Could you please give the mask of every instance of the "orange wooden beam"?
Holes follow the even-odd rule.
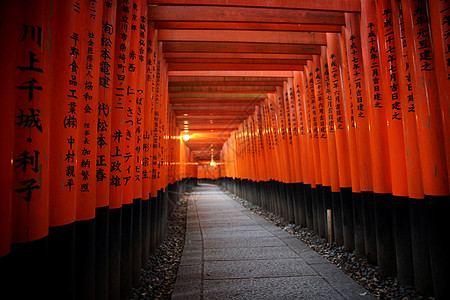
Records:
[[[201,5],[224,6],[251,7],[256,8],[256,7],[277,8],[292,9],[315,10],[337,11],[354,12],[360,12],[361,8],[360,0],[323,0],[319,1],[315,0],[290,1],[282,0],[229,0],[225,1],[221,0],[150,0],[147,2],[151,5]]]
[[[175,94],[171,94],[170,96],[170,100],[178,99],[183,98],[211,98],[211,100],[218,99],[239,99],[237,100],[244,99],[249,100],[258,99],[256,100],[265,99],[266,97],[266,93],[261,93],[257,94],[253,93],[229,93],[225,92],[221,93],[204,93],[200,92],[198,93],[187,93],[183,94],[181,93]]]
[[[183,30],[161,29],[159,31],[158,40],[163,42],[168,41],[192,41],[215,42],[241,42],[264,43],[289,44],[303,44],[326,45],[326,37],[325,33],[304,32],[268,31],[255,31],[233,30]]]
[[[203,6],[149,6],[148,17],[149,21],[199,21],[222,22],[248,22],[271,23],[316,24],[345,25],[345,19],[343,13],[339,12],[312,11],[308,10],[263,8],[245,7],[225,7]]]
[[[229,76],[211,76],[207,77],[203,76],[171,76],[170,79],[169,85],[185,84],[209,85],[202,83],[213,82],[219,82],[224,85],[231,85],[235,84],[242,85],[246,85],[247,83],[250,85],[265,85],[264,82],[279,82],[285,79],[282,77],[251,77]]]
[[[210,81],[204,80],[206,81],[174,81],[169,83],[169,88],[182,87],[190,87],[194,88],[199,87],[211,87],[220,86],[224,88],[226,87],[235,88],[244,87],[248,88],[253,87],[278,86],[283,86],[283,80],[273,81]]]
[[[306,65],[307,59],[256,59],[234,58],[203,58],[199,57],[197,58],[166,58],[166,62],[170,64],[171,63],[211,63],[240,64],[277,64],[298,65]]]
[[[211,77],[209,76],[232,77],[285,77],[283,78],[289,77],[293,77],[293,71],[169,71],[167,76],[204,76]],[[170,77],[169,80],[170,82]]]
[[[316,45],[285,44],[252,43],[245,43],[209,42],[163,42],[163,52],[196,52],[200,53],[205,52],[230,53],[267,53],[290,54],[308,54],[312,55],[315,54],[320,55],[320,46]]]
[[[206,52],[167,52],[163,54],[166,59],[177,58],[192,58],[215,59],[255,59],[264,60],[277,59],[282,60],[286,59],[293,60],[312,60],[313,55],[307,54],[288,54],[266,53],[220,53],[214,52],[210,53]]]
[[[271,70],[279,71],[292,71],[290,70],[303,71],[303,65],[276,64],[237,64],[215,63],[168,63],[168,71],[205,71],[211,70],[212,71],[220,70],[241,71],[253,70],[256,71],[273,71]]]
[[[169,93],[183,93],[196,92],[194,93],[201,92],[210,92],[212,93],[223,92],[242,93],[255,92],[259,93],[264,92],[275,92],[276,88],[276,85],[258,86],[226,86],[216,85],[204,86],[186,85],[181,86],[169,86]]]
[[[270,31],[285,31],[308,32],[341,32],[341,25],[307,24],[290,24],[276,23],[238,22],[205,22],[173,21],[159,21],[154,23],[156,29],[200,29],[223,30],[247,30]]]

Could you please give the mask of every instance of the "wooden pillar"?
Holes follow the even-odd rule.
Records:
[[[443,212],[448,209],[449,201],[449,195],[447,161],[445,147],[442,114],[439,98],[439,88],[434,58],[432,39],[430,28],[430,17],[428,13],[428,7],[426,1],[402,1],[403,15],[407,40],[408,57],[410,62],[414,96],[414,104],[423,184],[427,213],[424,217],[428,222],[429,245],[434,292],[437,298],[444,298],[446,293],[445,270],[449,269],[449,261],[445,254],[445,249],[441,243],[441,237],[445,235],[444,231],[446,218]]]

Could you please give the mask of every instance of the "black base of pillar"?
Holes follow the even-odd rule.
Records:
[[[48,297],[49,292],[52,284],[49,280],[49,272],[54,271],[49,269],[48,260],[48,235],[47,237],[34,241],[12,245],[10,254],[4,257],[0,258],[1,290],[2,299],[32,299]],[[54,278],[57,274],[51,274]]]
[[[361,258],[365,256],[365,246],[364,227],[363,214],[362,201],[362,197],[361,193],[352,193],[353,209],[354,231],[355,255],[356,257]]]
[[[96,241],[95,250],[95,300],[108,300],[108,287],[109,253],[108,244],[109,246],[109,207],[104,207],[96,208],[95,229]]]
[[[396,250],[397,274],[398,279],[401,284],[413,286],[414,282],[414,272],[412,254],[411,232],[410,219],[409,198],[407,197],[393,196],[392,200],[393,208],[393,214],[394,220],[393,224]]]
[[[334,240],[337,246],[343,246],[344,244],[343,223],[342,217],[341,198],[341,193],[339,192],[332,192],[332,211],[333,223],[334,231],[333,229],[334,236]]]
[[[352,193],[351,188],[340,188],[341,200],[342,218],[343,230],[344,244],[343,249],[346,251],[353,251],[355,247],[354,238],[354,229],[353,210],[353,206]]]
[[[319,233],[318,226],[318,219],[317,204],[318,200],[317,195],[318,191],[317,190],[317,184],[315,188],[311,188],[311,203],[313,222],[313,228],[312,228],[315,234],[317,234]]]
[[[75,246],[75,223],[71,223],[66,225],[51,227],[49,229],[49,240],[48,244],[49,248],[49,280],[52,284],[52,289],[49,290],[50,298],[53,299],[75,299]]]
[[[144,199],[142,202],[142,268],[147,268],[147,262],[150,256],[150,203],[150,199]]]
[[[75,252],[76,272],[75,282],[76,288],[76,299],[95,299],[95,225],[95,219],[89,219],[91,220],[76,221],[75,226],[75,232],[76,248]]]
[[[295,223],[294,213],[293,192],[293,183],[288,183],[286,184],[285,185],[285,192],[287,204],[287,208],[286,221],[290,223]]]
[[[298,203],[299,224],[302,228],[307,227],[306,221],[305,194],[305,185],[302,183],[297,183],[296,186],[296,191]]]
[[[364,228],[365,250],[365,255],[369,263],[376,265],[377,263],[377,245],[375,225],[375,218],[374,197],[374,193],[367,191],[361,191],[362,201],[362,205]]]
[[[109,299],[114,300],[120,299],[120,287],[121,257],[121,253],[122,215],[122,208],[117,208],[115,209],[110,209],[109,214],[109,286],[108,293]]]
[[[306,218],[306,227],[312,230],[313,230],[314,226],[313,215],[313,211],[312,192],[312,188],[310,184],[305,184],[305,198]]]
[[[327,215],[327,211],[328,209],[332,209],[332,194],[331,187],[329,186],[323,186],[323,192],[322,190],[323,198],[323,204],[322,202],[323,210],[323,220],[324,232],[324,236],[328,241],[328,230]]]
[[[448,213],[450,209],[450,196],[425,196],[425,200],[428,206],[429,220],[428,232],[429,236],[431,262],[431,266],[434,290],[434,295],[436,299],[448,299],[448,292],[450,280],[450,260],[448,254],[448,249],[446,239],[449,235],[448,230]]]
[[[326,236],[326,222],[324,206],[324,190],[330,188],[325,186],[319,185],[318,184],[316,188],[317,190],[317,208],[318,228],[318,233],[320,237],[325,238]]]
[[[427,232],[428,217],[426,211],[426,203],[424,199],[410,199],[410,214],[411,236],[413,261],[414,273],[414,284],[415,288],[421,295],[428,296],[433,295],[433,285],[431,269],[431,264],[428,231]]]
[[[140,282],[140,278],[142,266],[142,199],[133,199],[132,210],[132,285],[133,287],[137,286]]]
[[[122,224],[121,245],[120,268],[120,291],[121,299],[125,299],[129,296],[132,285],[131,279],[132,269],[132,230],[133,208],[133,204],[132,203],[128,204],[122,204]]]
[[[158,218],[157,209],[157,204],[158,200],[157,197],[151,197],[150,200],[150,253],[153,254],[156,252],[157,246],[157,229],[158,221],[157,216]]]
[[[395,246],[392,222],[392,215],[391,194],[374,193],[375,214],[376,226],[377,252],[378,272],[383,277],[396,276],[396,263]]]

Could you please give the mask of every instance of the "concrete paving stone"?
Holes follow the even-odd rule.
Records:
[[[204,261],[204,279],[222,279],[245,278],[272,277],[303,276],[314,275],[317,273],[303,261],[299,258],[293,259],[278,259],[256,260],[252,260],[250,264],[248,260],[234,261]]]
[[[250,219],[246,220],[241,219],[237,220],[230,220],[224,221],[226,220],[214,221],[215,220],[203,221],[201,222],[201,226],[202,228],[207,227],[217,227],[236,226],[254,225],[258,225],[255,222]]]
[[[243,214],[235,214],[227,213],[221,214],[217,213],[213,214],[209,213],[209,214],[198,215],[198,219],[201,221],[216,220],[218,221],[221,220],[227,221],[225,220],[241,220],[239,219],[246,220],[251,220],[249,217]]]
[[[291,237],[280,238],[281,241],[287,245],[294,251],[297,253],[310,252],[316,252],[313,250],[307,245],[295,237],[291,236]]]
[[[214,280],[204,280],[204,299],[229,299],[240,300],[247,299],[270,300],[299,299],[314,300],[345,299],[340,295],[324,281],[319,276],[304,276],[300,277],[261,278],[253,279]]]
[[[212,238],[204,241],[204,248],[225,248],[229,247],[236,248],[263,247],[268,247],[281,246],[282,244],[278,238],[274,237],[260,237],[258,238],[228,238],[216,239]]]
[[[293,235],[289,233],[278,227],[273,226],[273,227],[266,226],[262,225],[263,227],[274,235],[281,238],[287,238],[294,237]]]
[[[187,300],[185,299],[194,300],[198,300],[202,299],[201,296],[201,288],[197,288],[189,283],[184,283],[180,284],[176,284],[173,292],[171,296],[171,300]]]
[[[201,265],[202,261],[202,249],[184,249],[182,255],[180,263],[180,265]]]
[[[176,282],[194,282],[198,281],[201,282],[202,265],[200,264],[196,264],[198,265],[180,265],[178,269]]]
[[[195,232],[190,231],[192,232],[187,232],[185,235],[185,241],[201,241],[203,239],[200,231],[193,231]]]
[[[204,261],[212,260],[216,261],[223,260],[243,260],[266,259],[295,258],[299,257],[295,253],[286,246],[279,247],[262,247],[240,248],[234,248],[212,249],[205,249],[204,256]]]
[[[265,230],[258,230],[256,231],[235,231],[215,232],[207,232],[203,233],[205,239],[214,238],[231,238],[246,237],[250,238],[255,237],[273,237],[273,235],[269,232]]]
[[[303,259],[309,264],[324,264],[329,263],[327,259],[323,257],[319,254],[313,250],[311,248],[311,251],[304,251],[299,253],[299,256]]]
[[[346,298],[344,299],[366,299],[375,300],[376,298],[371,294],[367,290],[352,279],[341,270],[332,264],[327,262],[323,264],[315,264],[310,266],[322,277],[336,290]]]
[[[202,228],[203,235],[204,234],[215,233],[222,232],[235,231],[233,232],[242,231],[251,231],[264,230],[263,226],[252,224],[249,224],[245,225],[230,226],[224,227],[206,227]]]
[[[194,240],[185,240],[184,250],[187,249],[191,250],[192,249],[202,249],[203,247],[203,243],[202,241]]]

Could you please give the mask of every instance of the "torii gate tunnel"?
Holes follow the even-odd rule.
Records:
[[[138,282],[142,267],[164,239],[168,214],[181,194],[198,179],[214,179],[224,188],[327,238],[327,209],[332,211],[334,243],[377,265],[382,276],[397,276],[400,282],[414,286],[422,295],[445,299],[450,279],[448,236],[450,142],[450,2],[445,0],[314,0],[294,1],[272,0],[17,0],[0,2],[1,71],[0,151],[0,248],[1,298],[11,292],[18,297],[29,295],[65,299],[123,299]]]

